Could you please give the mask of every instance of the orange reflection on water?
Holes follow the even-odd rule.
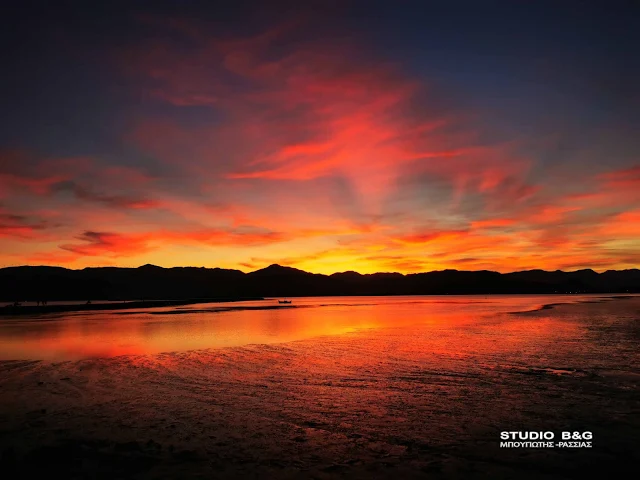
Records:
[[[431,354],[438,351],[453,353],[469,349],[516,348],[535,337],[549,335],[551,329],[559,329],[557,322],[545,321],[541,318],[506,321],[495,316],[511,310],[532,309],[550,300],[545,297],[494,296],[490,297],[343,297],[294,299],[293,308],[259,309],[274,306],[275,301],[233,303],[232,311],[206,311],[211,309],[228,308],[230,304],[204,304],[174,309],[155,309],[144,311],[102,311],[4,320],[0,325],[0,359],[39,359],[56,361],[95,357],[110,357],[124,355],[138,355],[259,344],[281,343],[321,336],[338,336],[358,331],[397,328],[403,329],[400,342],[394,342],[392,331],[387,347],[402,355],[420,355],[426,340]],[[456,328],[467,334],[477,333],[471,346],[461,336],[459,342],[452,342]],[[407,335],[406,327],[417,326],[415,337]]]

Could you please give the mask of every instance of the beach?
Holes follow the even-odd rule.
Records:
[[[290,341],[137,355],[122,355],[54,361],[21,359],[0,361],[0,447],[3,469],[12,478],[60,473],[68,478],[452,478],[581,478],[588,473],[612,475],[638,463],[640,379],[640,360],[638,351],[640,298],[586,298],[583,303],[561,304],[548,308],[536,303],[519,310],[527,301],[467,304],[462,315],[451,314],[462,307],[444,303],[433,307],[433,314],[408,318],[409,311],[429,312],[421,303],[378,309],[398,311],[397,323],[368,326]],[[507,430],[546,431],[592,431],[592,449],[500,449],[500,432]],[[334,307],[315,315],[335,315],[340,311],[369,318],[376,306],[360,307]],[[226,312],[230,321],[240,312]],[[267,314],[294,315],[283,310]],[[297,316],[314,308],[298,309]]]

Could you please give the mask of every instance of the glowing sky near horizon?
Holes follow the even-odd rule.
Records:
[[[13,11],[6,19],[5,43],[22,37],[20,50],[2,54],[16,77],[3,80],[0,144],[0,265],[58,265],[74,268],[109,265],[207,266],[253,270],[277,263],[323,274],[346,270],[415,272],[451,268],[469,270],[580,269],[608,270],[640,266],[640,143],[638,139],[640,64],[633,26],[625,12],[555,9],[551,18],[543,4],[468,12],[471,19],[460,19],[454,7],[406,7],[402,11],[372,2],[368,16],[356,7],[324,11],[263,9],[250,3],[228,11],[176,9],[172,2],[158,2],[155,9],[117,2],[104,10]]]

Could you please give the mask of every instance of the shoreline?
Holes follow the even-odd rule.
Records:
[[[227,303],[247,301],[262,301],[272,297],[222,297],[218,298],[201,298],[177,300],[125,300],[118,302],[82,304],[28,305],[15,306],[7,305],[0,307],[0,317],[7,317],[37,315],[55,313],[114,310],[127,310],[183,306],[198,304]],[[601,295],[597,301],[590,300],[585,303],[597,303],[608,300],[634,298],[635,294],[586,294],[587,295]],[[541,305],[531,310],[505,312],[509,314],[524,314],[537,312],[553,308],[560,305],[572,303],[573,302],[562,302]],[[487,295],[473,294],[463,294],[461,295],[415,295],[420,296],[481,296],[506,295],[504,294],[491,294]],[[368,297],[391,297],[404,295],[362,295]],[[538,294],[514,294],[518,295],[540,295]],[[231,306],[223,310],[236,309]],[[201,311],[215,311],[211,309],[205,309]],[[161,314],[165,312],[150,312],[156,314]],[[566,294],[547,294],[561,296]],[[259,307],[269,309],[275,307]],[[171,312],[175,313],[188,313],[186,312]],[[339,296],[349,296],[347,295],[335,295]],[[577,296],[585,294],[576,294]]]
[[[583,300],[575,302],[564,302],[544,304],[530,310],[518,311],[507,312],[508,314],[515,315],[528,314],[540,312],[546,310],[554,309],[559,306],[576,304],[595,303],[601,303],[609,301],[630,299],[635,297],[635,295],[613,295],[611,296],[605,296],[599,297],[595,300]]]
[[[181,306],[203,303],[221,303],[247,301],[257,301],[264,300],[264,297],[223,297],[221,298],[208,298],[177,300],[140,300],[106,303],[49,305],[39,306],[35,305],[17,306],[10,305],[0,308],[0,316],[19,316],[82,311],[105,310],[116,310],[146,308],[155,308]]]

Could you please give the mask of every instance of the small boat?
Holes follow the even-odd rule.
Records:
[[[289,300],[278,300],[279,304],[291,304],[291,301]]]

